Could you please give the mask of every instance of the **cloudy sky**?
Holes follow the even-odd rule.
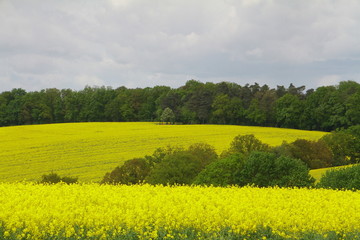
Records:
[[[333,85],[343,80],[354,80],[360,83],[360,0],[316,0],[312,1],[294,0],[170,0],[7,0],[0,0],[0,91],[22,88],[31,91],[54,87],[79,90],[87,86],[125,86],[131,88],[163,85],[178,87],[185,84],[187,80],[194,79],[204,82],[216,82],[227,81],[242,84],[251,83],[267,84],[271,87],[293,83],[297,86],[304,85],[309,89],[324,85]]]

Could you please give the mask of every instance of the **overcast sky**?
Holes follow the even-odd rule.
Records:
[[[175,87],[183,86],[187,80],[194,79],[203,82],[235,82],[241,85],[257,83],[272,86],[293,84],[297,86],[304,85],[309,89],[325,85],[334,85],[343,80],[352,80],[360,82],[360,0],[354,0],[262,0],[107,0],[0,0],[0,91],[22,88],[31,91],[55,87],[60,89],[67,88],[79,90],[87,86],[125,86],[131,88],[164,85]]]

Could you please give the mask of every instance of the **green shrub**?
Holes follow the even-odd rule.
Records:
[[[111,172],[106,173],[101,183],[120,184],[135,184],[143,181],[153,184],[190,184],[198,173],[210,163],[216,160],[218,156],[215,150],[211,145],[204,143],[194,143],[186,150],[181,147],[176,147],[168,146],[164,148],[157,148],[152,155],[141,158],[137,158],[126,161],[122,166],[118,166]]]
[[[349,190],[354,189],[359,190],[360,188],[360,165],[355,165],[355,166],[336,169],[327,171],[320,180],[318,184],[317,183],[317,187],[321,188],[342,189],[347,189]]]
[[[285,142],[279,147],[274,150],[277,154],[281,156],[285,156],[293,158],[302,160],[310,169],[324,168],[333,166],[333,153],[324,141],[318,140],[320,141],[313,141],[302,139],[297,139],[297,140],[289,144]]]
[[[330,134],[325,135],[320,139],[325,142],[330,149],[332,151],[334,160],[333,162],[333,166],[337,166],[350,164],[356,162],[356,156],[358,153],[356,147],[358,141],[359,141],[356,137],[351,134],[344,131],[340,131],[338,132],[334,132]]]
[[[264,143],[263,143],[252,134],[248,135],[239,135],[234,138],[230,145],[230,148],[222,153],[222,157],[226,157],[237,153],[244,154],[246,155],[254,151],[263,151],[265,152],[270,150],[270,146]]]
[[[155,165],[146,179],[146,182],[153,184],[171,184],[169,185],[178,184],[191,184],[197,175],[202,169],[202,165],[198,158],[186,151],[182,151],[166,156],[163,161]]]
[[[176,146],[166,146],[168,147],[157,148],[152,155],[149,155],[145,156],[146,161],[150,164],[151,167],[155,167],[153,166],[163,161],[165,157],[173,154],[180,151],[184,151],[184,148]]]
[[[352,126],[345,130],[343,131],[346,133],[351,134],[354,138],[355,141],[351,144],[353,144],[353,151],[351,155],[349,156],[352,163],[359,163],[360,161],[360,125],[354,125],[356,126]]]
[[[120,184],[135,184],[144,181],[145,179],[148,175],[150,171],[151,167],[149,163],[143,158],[136,158],[129,160],[125,161],[123,165],[119,167],[117,167],[111,172],[106,174],[101,182],[101,183]]]
[[[201,171],[195,179],[193,184],[200,185],[209,185],[220,186],[235,185],[239,183],[240,173],[243,166],[245,160],[245,156],[241,154],[235,154],[226,158],[220,159],[209,164],[206,168]]]
[[[70,177],[66,176],[65,177],[61,177],[56,173],[49,173],[51,174],[46,174],[42,175],[42,177],[39,183],[43,183],[44,184],[48,183],[50,184],[54,184],[62,182],[67,184],[71,184],[76,183],[78,182],[78,178],[74,177]]]
[[[309,170],[303,162],[299,160],[288,157],[283,156],[277,157],[275,154],[266,152],[252,152],[247,159],[244,164],[243,168],[241,172],[241,177],[240,184],[243,185],[249,184],[253,184],[260,187],[274,186],[285,187],[304,187],[311,186],[316,180],[309,175]]]
[[[202,168],[204,168],[209,164],[214,161],[218,158],[218,156],[216,152],[214,147],[206,143],[196,143],[191,145],[190,145],[187,151],[196,158],[200,161],[201,167]]]

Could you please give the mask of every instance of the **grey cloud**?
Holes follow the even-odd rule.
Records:
[[[192,77],[202,81],[235,81],[241,84],[257,82],[274,86],[281,84],[287,85],[291,82],[315,87],[324,82],[336,81],[359,76],[358,60],[360,59],[360,2],[336,0],[328,1],[258,1],[252,0],[232,1],[228,0],[192,1],[188,0],[160,1],[133,0],[93,1],[44,1],[4,0],[0,3],[0,64],[0,75],[1,91],[16,87],[23,87],[29,90],[37,90],[50,87],[82,89],[85,85],[102,85],[137,87],[160,85],[180,86]],[[346,62],[347,66],[335,71],[334,61]]]

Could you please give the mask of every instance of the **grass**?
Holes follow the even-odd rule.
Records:
[[[205,142],[214,146],[219,153],[228,148],[233,138],[240,134],[253,134],[262,141],[273,146],[280,145],[284,140],[290,142],[300,138],[312,140],[318,139],[326,133],[322,132],[274,128],[221,125],[161,125],[154,123],[67,123],[65,124],[33,125],[0,128],[0,182],[6,182],[28,180],[39,180],[41,175],[53,172],[63,175],[79,177],[79,181],[99,181],[108,172],[126,160],[136,157],[142,157],[147,154],[152,154],[156,148],[171,145],[180,145],[185,147],[198,142]]]

